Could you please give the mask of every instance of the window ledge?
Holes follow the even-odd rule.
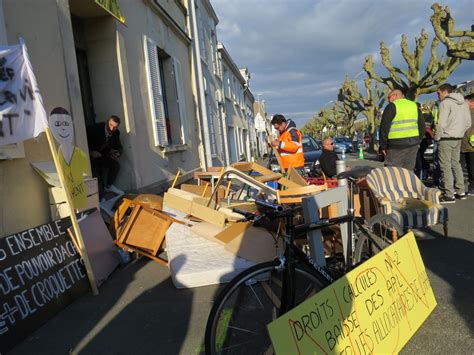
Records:
[[[181,144],[177,145],[173,145],[162,147],[160,147],[160,152],[164,154],[169,154],[177,152],[179,152],[187,150],[188,146],[185,144]]]

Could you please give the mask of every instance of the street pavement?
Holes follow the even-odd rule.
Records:
[[[168,268],[142,257],[123,268],[118,269],[101,288],[98,296],[87,295],[77,300],[12,350],[10,354],[132,354],[139,353],[178,354],[195,354],[201,352],[207,317],[219,286],[210,286],[191,289],[178,290],[172,285]],[[418,243],[438,305],[433,312],[401,352],[405,354],[469,354],[474,350],[474,310],[473,302],[474,286],[473,278],[474,232],[474,196],[448,206],[450,219],[449,226],[449,238],[443,238],[441,225],[431,228],[429,233],[435,238],[419,238]],[[379,165],[375,162],[352,160],[348,165]]]

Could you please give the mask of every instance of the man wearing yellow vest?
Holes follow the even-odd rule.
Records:
[[[418,104],[405,98],[403,94],[400,90],[392,90],[388,96],[389,103],[385,108],[382,117],[380,129],[380,152],[385,158],[385,165],[390,166],[398,166],[413,171],[415,166],[416,158],[420,143],[425,133],[425,126],[422,113]]]
[[[283,168],[288,169],[290,166],[296,169],[304,168],[304,158],[301,132],[297,129],[295,124],[291,119],[287,120],[282,114],[275,114],[272,119],[271,123],[275,129],[279,131],[280,133],[279,139],[272,141],[272,146],[278,149],[282,159]]]
[[[440,86],[437,91],[438,97],[440,101],[439,110],[439,117],[434,138],[438,143],[438,154],[441,171],[441,185],[440,187],[444,194],[441,198],[441,203],[454,203],[456,198],[462,199],[466,199],[464,179],[463,173],[460,161],[461,141],[466,131],[471,125],[471,120],[469,106],[465,103],[463,95],[454,92],[454,87],[447,83]]]

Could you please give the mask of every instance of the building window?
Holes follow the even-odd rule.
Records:
[[[214,120],[215,116],[210,97],[206,91],[206,101],[208,121],[209,136],[210,140],[210,145],[211,155],[213,156],[217,156],[217,147],[216,136]]]
[[[150,38],[144,37],[144,47],[149,95],[150,109],[152,116],[153,129],[155,145],[165,147],[165,146],[185,144],[186,142],[185,126],[187,121],[186,116],[186,107],[184,95],[184,89],[180,63],[177,59],[172,57],[156,45]]]

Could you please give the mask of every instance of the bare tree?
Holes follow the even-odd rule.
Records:
[[[390,51],[385,45],[383,41],[380,44],[380,52],[382,63],[389,73],[389,76],[383,77],[375,73],[372,56],[367,56],[363,68],[371,79],[383,84],[392,89],[399,89],[403,91],[407,98],[414,100],[421,94],[427,94],[435,92],[438,86],[445,82],[450,75],[461,62],[461,58],[447,57],[443,56],[438,60],[437,50],[439,43],[438,37],[433,38],[431,45],[431,56],[423,75],[421,70],[424,51],[428,42],[428,33],[423,29],[420,36],[416,38],[416,45],[413,53],[408,47],[407,39],[406,35],[402,35],[401,48],[403,57],[407,64],[408,68],[404,69],[399,68],[392,65],[390,57]]]
[[[384,103],[385,92],[377,82],[374,84],[372,79],[366,78],[364,81],[366,91],[365,96],[360,92],[355,81],[346,78],[342,86],[339,91],[338,98],[339,102],[342,102],[344,106],[349,106],[356,116],[361,112],[367,119],[367,123],[371,136],[375,133],[377,122],[377,120],[380,116]]]
[[[474,60],[474,25],[471,25],[471,30],[463,31],[456,31],[454,28],[454,20],[451,16],[449,8],[447,6],[443,9],[441,5],[435,2],[431,7],[434,13],[431,17],[431,22],[437,38],[447,47],[447,55],[452,57],[470,60]]]

